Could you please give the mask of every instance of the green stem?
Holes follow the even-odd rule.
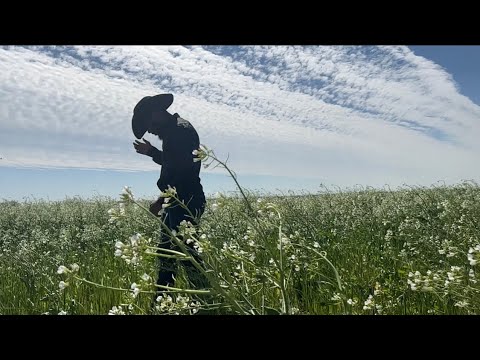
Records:
[[[335,267],[325,256],[316,250],[310,247],[302,245],[297,245],[295,246],[302,247],[303,247],[310,250],[314,252],[326,261],[332,268],[335,274],[338,286],[340,291],[344,290],[343,289],[341,285],[341,283],[339,275],[336,268]]]
[[[289,306],[285,283],[285,277],[283,265],[283,252],[282,229],[282,223],[281,216],[278,211],[277,209],[272,206],[272,207],[277,213],[279,217],[280,222],[278,235],[279,237],[280,257],[279,261],[280,267],[279,269],[280,273],[280,287],[282,295],[283,303],[282,309],[284,313],[289,314],[290,314],[290,308]]]
[[[209,290],[200,290],[188,289],[184,289],[166,286],[155,284],[155,287],[166,290],[168,290],[168,292],[181,292],[191,294],[211,294],[211,291]]]
[[[129,289],[119,288],[108,286],[90,281],[84,278],[79,277],[75,275],[73,275],[73,279],[74,278],[82,282],[83,282],[96,286],[100,288],[110,289],[111,290],[127,292],[132,291]],[[152,291],[144,291],[142,290],[139,292],[144,293],[155,293]]]

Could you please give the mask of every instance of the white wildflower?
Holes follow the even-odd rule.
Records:
[[[363,310],[368,310],[372,309],[374,305],[375,305],[374,300],[372,295],[369,295],[369,296],[365,302],[364,303]]]
[[[124,311],[122,310],[121,306],[117,307],[118,306],[113,306],[111,310],[109,310],[108,315],[125,315]]]
[[[62,265],[60,266],[59,267],[57,271],[57,274],[62,274],[66,272],[68,272],[68,268]]]
[[[341,300],[341,297],[339,293],[335,293],[331,299],[333,301],[337,301]]]
[[[473,269],[470,269],[469,272],[469,277],[473,279],[475,278],[475,273]]]
[[[141,290],[140,289],[136,283],[132,283],[131,285],[131,289],[133,292],[133,296],[134,298],[137,297]]]
[[[137,233],[135,234],[130,237],[130,241],[132,246],[137,246],[138,244],[139,239],[141,238],[141,234]]]
[[[467,301],[459,301],[455,303],[454,306],[462,308],[467,307],[469,305]]]
[[[194,244],[194,249],[196,250],[198,254],[202,254],[203,252],[203,248],[197,243]]]
[[[73,272],[78,272],[79,268],[79,265],[75,263],[71,265],[71,268]]]
[[[59,283],[59,287],[62,291],[63,290],[68,286],[68,282],[60,281]]]
[[[471,266],[475,266],[477,264],[478,260],[476,259],[475,258],[472,253],[470,253],[467,255],[469,263]]]

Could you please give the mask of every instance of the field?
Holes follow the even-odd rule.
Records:
[[[464,182],[456,186],[408,187],[393,190],[355,189],[334,190],[325,188],[322,194],[300,194],[270,195],[251,192],[209,199],[207,209],[197,229],[186,226],[180,231],[202,254],[204,275],[210,280],[202,289],[190,285],[183,269],[179,272],[175,286],[158,298],[155,294],[156,263],[166,255],[189,261],[188,252],[157,254],[153,242],[159,236],[160,222],[142,207],[148,206],[148,200],[136,200],[129,189],[120,198],[70,199],[54,202],[35,200],[0,202],[0,314],[329,314],[480,314],[480,278],[478,268],[480,257],[480,187],[474,182]]]

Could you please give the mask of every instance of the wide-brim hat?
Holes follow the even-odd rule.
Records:
[[[173,102],[173,94],[161,94],[153,96],[147,96],[141,99],[137,104],[134,109],[134,114],[132,118],[132,129],[134,134],[137,139],[141,139],[150,126],[151,119],[151,115],[152,111],[157,110],[155,111],[166,110]]]

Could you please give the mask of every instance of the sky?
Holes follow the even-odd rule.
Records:
[[[338,46],[0,46],[0,199],[40,198],[54,200],[75,196],[86,198],[102,195],[116,198],[124,186],[129,186],[137,197],[155,197],[159,194],[156,184],[161,168],[148,157],[136,153],[132,144],[131,118],[135,104],[144,96],[165,93],[174,93],[174,101],[169,110],[190,121],[199,133],[201,143],[210,148],[237,173],[239,182],[248,189],[266,192],[317,192],[327,188],[375,187],[413,185],[455,184],[465,180],[480,181],[480,46]],[[223,169],[207,169],[200,172],[206,194],[234,191],[234,183]],[[144,137],[161,149],[161,141],[148,134]]]

